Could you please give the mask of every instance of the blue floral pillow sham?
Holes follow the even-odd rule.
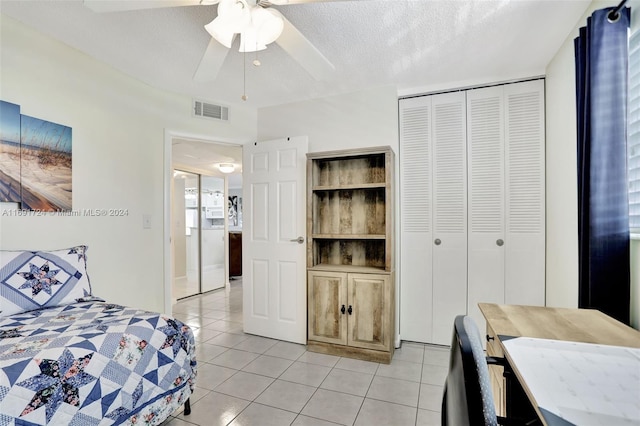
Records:
[[[6,316],[41,308],[66,305],[91,296],[91,288],[86,269],[86,258],[87,246],[82,245],[66,249],[49,251],[0,251],[0,317]]]

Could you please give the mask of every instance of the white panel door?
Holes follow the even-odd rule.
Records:
[[[505,256],[505,304],[545,305],[545,135],[544,112],[544,80],[538,80],[524,83],[504,86],[506,123],[505,129],[506,193],[506,235]]]
[[[468,201],[469,205],[468,264],[468,314],[479,324],[484,324],[484,319],[477,306],[478,302],[497,303],[504,303],[504,244],[510,244],[505,240],[504,225],[505,194],[504,187],[504,115],[503,86],[472,90],[467,93],[468,127]]]
[[[433,248],[433,305],[432,310],[433,332],[431,343],[447,345],[451,343],[452,330],[455,316],[466,314],[467,310],[467,191],[466,130],[466,105],[464,92],[458,92],[431,96],[432,100],[433,190],[433,232],[431,244]]]
[[[399,104],[400,114],[400,180],[401,202],[400,209],[401,219],[399,269],[400,291],[400,335],[403,340],[422,342],[432,342],[432,307],[433,303],[432,270],[431,258],[433,248],[431,210],[432,177],[431,172],[432,155],[431,148],[431,96],[400,100]]]
[[[303,238],[306,228],[306,203],[305,199],[306,155],[308,148],[307,136],[248,144],[243,147],[243,195],[244,209],[243,232],[243,310],[244,332],[304,344],[306,340],[306,246]]]

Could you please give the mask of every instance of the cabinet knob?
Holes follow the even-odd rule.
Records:
[[[344,304],[342,305],[340,310],[342,314],[345,314],[346,309]]]
[[[494,336],[490,336],[488,333],[486,336],[487,343],[488,342],[492,341],[490,340],[495,340],[495,337]]]
[[[496,242],[497,246],[502,246],[504,245],[504,241],[502,239],[498,239]]]
[[[349,305],[348,310],[348,314],[351,315],[352,315],[352,307],[353,306]]]
[[[435,239],[434,243],[435,245],[439,245],[441,244],[441,240],[439,239]]]

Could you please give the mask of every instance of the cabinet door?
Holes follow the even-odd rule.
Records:
[[[423,262],[433,261],[433,302],[432,311],[433,333],[431,343],[449,345],[451,341],[451,332],[455,317],[467,312],[467,165],[466,104],[464,92],[433,95],[432,105],[433,149],[433,193],[432,204],[433,212],[432,259],[424,259]]]
[[[400,251],[402,255],[399,260],[401,282],[400,295],[402,306],[400,310],[400,333],[403,339],[419,342],[432,342],[433,318],[432,313],[433,297],[432,264],[433,237],[432,228],[432,130],[431,121],[432,95],[401,100],[399,105],[400,111],[400,177],[401,181],[400,224]]]
[[[353,312],[348,315],[349,328],[348,333],[348,345],[355,347],[380,350],[388,350],[391,337],[390,316],[391,297],[390,292],[390,280],[388,275],[362,274],[348,274],[348,303]]]
[[[504,245],[510,242],[505,240],[504,227],[505,196],[504,185],[504,114],[503,85],[469,91],[467,95],[468,121],[468,200],[469,206],[468,229],[468,314],[475,320],[476,324],[482,324],[484,319],[477,306],[478,302],[497,303],[504,303]]]
[[[346,316],[347,294],[347,273],[320,271],[308,271],[308,340],[347,345],[347,321]],[[341,311],[341,307],[345,305],[345,315]]]
[[[505,86],[505,103],[506,125],[505,138],[506,176],[506,233],[505,256],[505,304],[544,305],[545,301],[545,161],[544,82],[540,80],[529,82]]]

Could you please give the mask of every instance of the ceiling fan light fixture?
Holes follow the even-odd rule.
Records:
[[[284,21],[279,12],[269,9],[265,9],[259,6],[253,8],[251,12],[251,23],[241,34],[241,39],[240,52],[252,52],[266,49],[266,45],[272,43],[281,35],[284,28]]]
[[[233,42],[236,34],[224,20],[218,17],[211,22],[205,26],[206,31],[216,40],[224,46],[228,48],[231,48]]]
[[[219,19],[223,25],[227,27],[235,33],[240,33],[245,27],[251,23],[251,7],[247,4],[246,0],[221,0],[218,5],[218,16],[214,21]]]
[[[235,165],[231,163],[219,163],[218,166],[219,171],[226,174],[234,172],[235,168]]]
[[[251,17],[253,26],[257,27],[258,42],[264,45],[267,45],[273,42],[282,34],[284,27],[284,20],[281,14],[274,9],[266,9],[261,7],[257,7],[252,10]]]
[[[208,33],[225,47],[230,48],[234,40],[235,34],[241,34],[240,52],[253,52],[266,49],[267,44],[272,43],[282,34],[284,27],[284,18],[276,9],[266,9],[258,5],[250,6],[246,0],[220,0],[218,4],[218,16],[204,27]]]

